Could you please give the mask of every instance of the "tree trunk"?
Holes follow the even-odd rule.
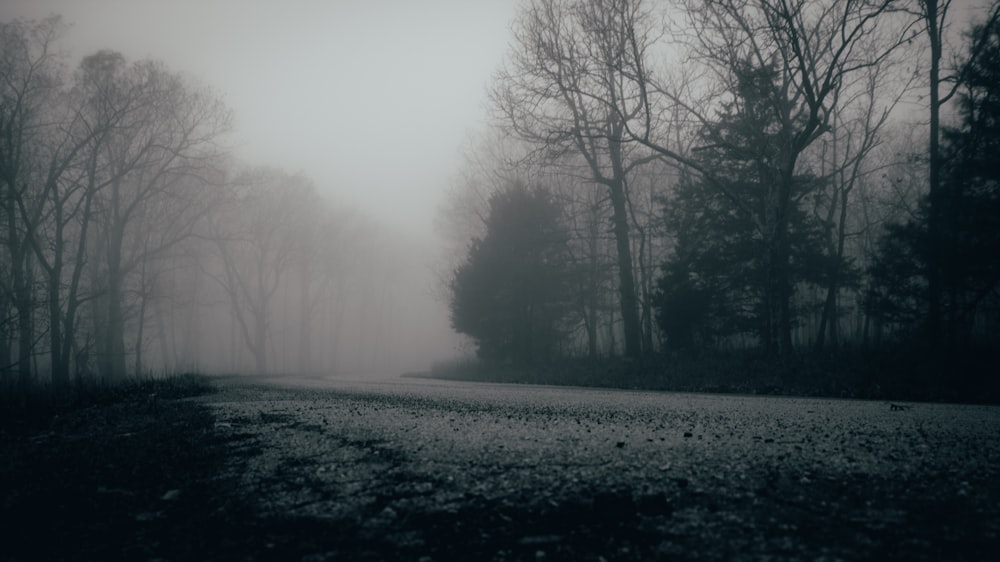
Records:
[[[253,348],[252,350],[255,362],[256,374],[266,374],[268,365],[267,358],[267,329],[268,321],[267,300],[265,296],[261,294],[257,304],[257,308],[254,315],[254,331]],[[263,289],[258,290],[263,294]]]
[[[641,330],[634,273],[629,230],[629,216],[627,206],[626,183],[621,141],[623,124],[615,122],[609,124],[610,131],[609,154],[613,177],[607,182],[612,208],[613,233],[615,237],[619,277],[619,302],[622,315],[625,357],[635,358],[641,355]]]
[[[255,347],[253,352],[255,363],[255,369],[257,374],[267,374],[266,332],[261,324],[259,323],[255,331]]]
[[[648,245],[647,229],[636,225],[640,235],[638,263],[639,267],[639,285],[641,293],[640,303],[641,311],[640,323],[642,338],[642,350],[646,353],[652,352],[653,346],[652,311],[650,288],[651,267],[647,267],[646,257],[649,252]]]
[[[774,203],[773,216],[769,219],[770,239],[768,245],[765,277],[765,337],[764,348],[769,355],[786,356],[791,354],[793,350],[791,335],[792,317],[791,302],[790,255],[789,218],[791,199],[791,187],[793,180],[794,163],[790,163],[777,180],[778,190]]]
[[[134,372],[136,376],[142,376],[144,368],[143,361],[143,341],[145,336],[144,329],[147,305],[149,297],[144,288],[142,295],[139,296],[140,300],[140,305],[138,313],[137,324],[135,347],[135,363]]]
[[[621,180],[611,182],[609,188],[613,211],[613,228],[616,244],[619,278],[619,301],[623,323],[625,353],[627,357],[638,357],[641,353],[641,338],[635,285],[630,244],[628,219],[624,190]]]
[[[125,379],[126,375],[124,335],[124,324],[125,320],[123,305],[124,296],[121,266],[124,233],[119,225],[112,225],[110,233],[108,251],[107,323],[105,329],[106,344],[105,370],[101,375],[111,381],[120,381]]]
[[[0,326],[0,382],[6,382],[6,378],[12,362],[11,344],[12,342],[5,320]],[[7,317],[10,310],[10,304],[7,298],[0,298],[0,316]]]
[[[69,383],[69,365],[63,350],[63,346],[69,346],[68,338],[71,332],[68,325],[63,324],[60,298],[61,258],[57,255],[53,269],[50,273],[48,281],[48,300],[51,370],[52,384],[55,389],[61,389],[67,387]],[[57,244],[57,254],[61,253]]]
[[[588,274],[584,304],[584,318],[587,335],[588,357],[592,360],[596,360],[599,354],[598,345],[598,310],[600,299],[600,292],[599,288],[601,273],[599,251],[599,229],[601,213],[598,205],[593,203],[588,214],[587,232],[588,236],[587,240]]]
[[[107,354],[106,363],[107,371],[102,374],[111,381],[120,381],[125,379],[126,375],[124,337],[124,321],[122,281],[119,276],[119,272],[115,271],[109,276],[108,297],[108,311],[106,331],[107,343]]]
[[[826,294],[823,308],[815,342],[815,347],[816,351],[820,351],[825,347],[825,343],[827,327],[829,325],[831,336],[831,343],[834,343],[835,339],[836,305],[836,297],[837,287],[836,272],[830,272],[831,278],[826,290]]]
[[[310,293],[310,277],[307,265],[303,264],[300,270],[301,277],[300,282],[300,316],[298,344],[298,360],[300,373],[307,373],[311,371],[313,366],[311,362],[311,351],[312,325],[313,314],[311,304],[312,300]]]
[[[942,256],[941,233],[942,198],[940,180],[939,130],[940,126],[940,96],[939,92],[940,72],[940,61],[942,54],[941,37],[938,18],[938,0],[925,0],[927,29],[930,39],[931,55],[930,76],[929,157],[929,170],[928,251],[926,273],[928,289],[927,328],[928,343],[931,350],[936,350],[941,340],[941,324],[942,278],[941,266]]]
[[[785,197],[785,204],[779,224],[779,235],[778,244],[779,252],[777,264],[778,268],[776,274],[779,304],[780,322],[779,347],[778,351],[781,356],[790,356],[794,349],[792,341],[792,312],[791,301],[793,293],[790,276],[790,243],[788,229],[788,197]]]
[[[22,253],[19,260],[13,264],[15,301],[17,310],[18,342],[18,355],[17,370],[20,387],[26,391],[31,383],[32,376],[30,359],[33,346],[33,326],[32,317],[34,300],[32,296],[30,284],[27,279],[29,271],[27,255]]]

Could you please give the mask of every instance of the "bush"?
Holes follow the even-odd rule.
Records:
[[[919,350],[896,347],[880,349],[846,348],[818,353],[809,352],[786,357],[769,357],[758,351],[710,351],[653,354],[633,361],[624,358],[566,359],[541,367],[497,366],[469,361],[435,366],[429,376],[444,379],[672,391],[807,396],[838,398],[1000,403],[1000,378],[992,374],[998,354],[988,348],[947,360],[936,359]]]

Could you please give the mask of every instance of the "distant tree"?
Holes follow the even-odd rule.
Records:
[[[302,239],[301,220],[320,204],[314,186],[306,178],[267,168],[256,168],[246,172],[236,179],[234,192],[229,200],[213,212],[210,235],[214,243],[216,263],[204,270],[225,292],[244,344],[253,356],[257,373],[267,373],[273,362],[268,351],[272,343],[276,294],[288,275],[292,274],[296,262],[301,256]]]
[[[545,190],[514,185],[492,196],[484,237],[473,241],[466,261],[456,269],[451,285],[451,317],[453,328],[475,340],[479,356],[486,361],[528,364],[550,359],[558,350],[563,320],[570,311],[568,284],[570,272],[566,247],[568,237],[560,216],[560,209]]]

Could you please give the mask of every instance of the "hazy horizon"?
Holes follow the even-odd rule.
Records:
[[[162,61],[172,70],[186,74],[217,92],[235,114],[234,153],[249,164],[272,166],[308,176],[331,202],[360,210],[392,229],[433,241],[433,219],[460,166],[459,148],[470,134],[483,128],[486,117],[484,106],[487,83],[503,57],[516,2],[471,3],[454,0],[368,2],[295,0],[283,2],[217,0],[206,2],[182,0],[172,2],[100,0],[17,0],[4,10],[4,18],[39,19],[59,13],[71,27],[59,43],[75,66],[83,56],[104,49],[119,51],[130,61],[148,58]]]
[[[435,217],[459,171],[461,148],[466,139],[486,125],[485,94],[490,77],[502,62],[516,2],[471,3],[454,0],[369,2],[294,0],[287,2],[216,0],[211,1],[17,0],[4,8],[4,19],[39,20],[56,13],[71,27],[55,44],[66,53],[71,71],[84,56],[106,49],[121,52],[129,62],[152,58],[216,92],[234,114],[234,131],[227,139],[237,160],[252,166],[267,166],[306,176],[333,206],[350,209],[372,218],[386,234],[385,239],[407,245],[409,270],[402,274],[412,285],[390,330],[397,333],[396,344],[384,351],[393,369],[419,370],[432,361],[457,354],[460,338],[451,331],[437,278],[446,250],[434,229]]]

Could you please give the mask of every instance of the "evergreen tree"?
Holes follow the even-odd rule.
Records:
[[[456,271],[451,284],[451,319],[454,330],[474,338],[480,359],[501,363],[528,364],[545,361],[557,353],[563,330],[563,322],[570,310],[569,261],[566,246],[569,237],[562,223],[560,209],[547,191],[515,185],[491,197],[485,237],[472,241],[467,259]]]
[[[786,132],[780,127],[780,117],[774,110],[778,74],[773,66],[758,68],[746,63],[739,65],[740,85],[732,101],[723,107],[716,121],[704,127],[698,158],[704,168],[713,170],[713,176],[682,180],[674,198],[667,202],[665,213],[666,230],[676,239],[675,251],[663,267],[665,272],[659,283],[659,322],[673,348],[694,343],[710,344],[722,337],[740,333],[752,333],[767,352],[781,349],[790,336],[795,314],[790,301],[795,286],[802,282],[819,283],[829,267],[823,253],[821,233],[815,218],[801,209],[802,198],[816,187],[818,179],[806,174],[795,174],[790,183],[787,206],[780,221],[774,212],[775,186],[783,182],[779,177]]]

